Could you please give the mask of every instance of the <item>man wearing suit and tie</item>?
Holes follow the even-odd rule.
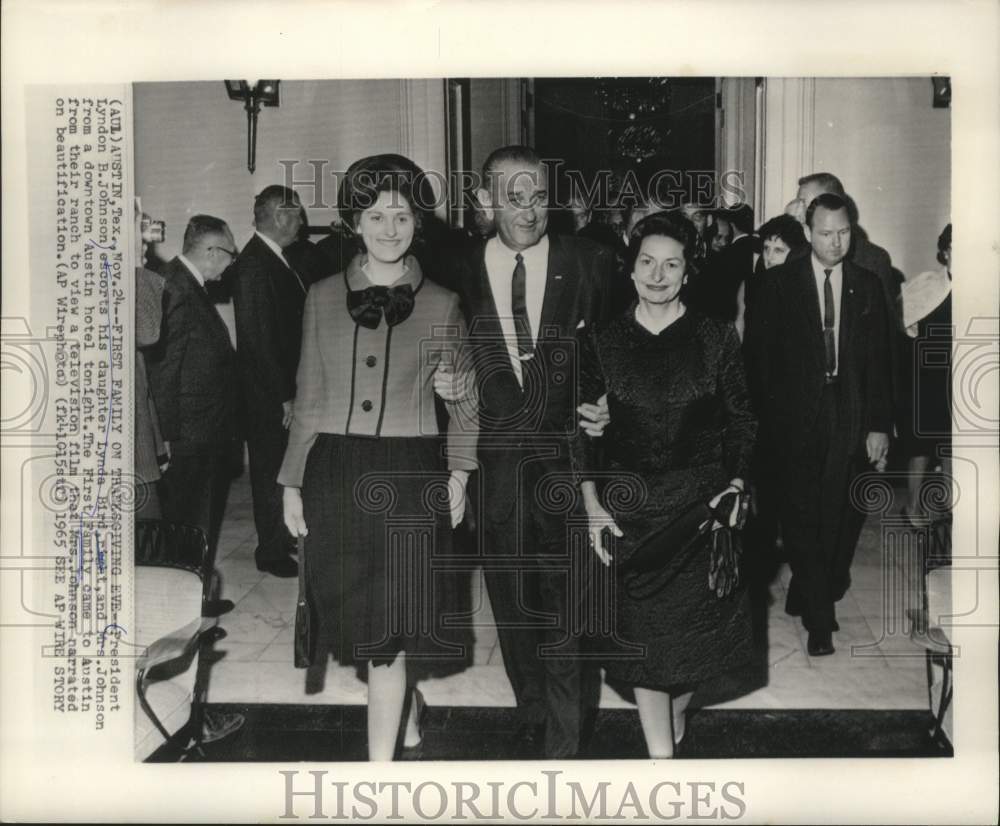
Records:
[[[881,283],[889,333],[890,372],[895,423],[900,419],[900,405],[905,402],[900,393],[900,381],[902,369],[899,332],[902,328],[898,307],[902,274],[893,265],[888,251],[871,241],[867,233],[858,223],[859,218],[857,205],[845,191],[843,184],[837,176],[828,172],[818,172],[799,178],[796,199],[787,205],[786,212],[804,224],[806,209],[813,199],[824,192],[839,195],[847,203],[852,222],[852,232],[851,247],[846,256],[854,264],[875,274]]]
[[[479,456],[485,537],[483,566],[505,666],[521,716],[520,736],[535,751],[544,730],[544,754],[548,757],[572,757],[578,752],[585,705],[584,672],[579,654],[580,630],[572,618],[583,599],[594,556],[585,545],[571,551],[566,534],[566,509],[559,507],[556,485],[571,481],[567,437],[575,405],[575,332],[607,310],[606,292],[615,268],[611,251],[587,239],[547,236],[548,204],[546,169],[531,148],[511,145],[494,151],[484,165],[484,187],[477,192],[482,209],[495,226],[497,235],[462,252],[451,274],[451,284],[460,293],[466,315],[479,400]]]
[[[809,203],[805,218],[811,253],[768,271],[755,303],[755,324],[748,326],[746,343],[750,372],[761,400],[760,420],[768,438],[779,486],[781,524],[792,571],[785,611],[801,618],[808,632],[808,653],[814,657],[833,653],[832,632],[837,629],[834,606],[850,586],[850,567],[864,517],[850,500],[851,483],[867,462],[884,469],[891,425],[891,394],[889,368],[889,333],[882,289],[877,276],[845,259],[851,246],[851,220],[846,200],[835,194],[825,192]]]
[[[732,227],[733,239],[731,243],[707,258],[696,275],[691,279],[689,305],[699,310],[710,317],[734,323],[738,315],[738,295],[741,284],[749,286],[753,271],[754,237],[754,216],[752,208],[745,203],[734,207],[716,212],[716,216],[727,220]]]
[[[205,283],[218,280],[237,254],[232,235],[225,221],[205,214],[191,217],[184,235],[182,253],[167,264],[163,273],[168,299],[159,343],[150,348],[147,358],[151,391],[170,461],[161,481],[162,509],[165,519],[202,526],[214,547],[214,538],[220,524],[229,478],[229,462],[234,444],[237,387],[235,371],[236,359],[227,327],[206,292]]]
[[[282,495],[277,479],[287,443],[287,433],[293,417],[296,374],[300,351],[303,312],[307,288],[306,281],[287,262],[282,251],[296,240],[303,221],[304,211],[296,193],[280,184],[266,187],[254,200],[255,232],[236,260],[232,276],[239,370],[244,399],[254,517],[258,541],[255,558],[258,569],[280,577],[296,577],[298,567],[290,555],[293,541],[284,524],[282,514]]]

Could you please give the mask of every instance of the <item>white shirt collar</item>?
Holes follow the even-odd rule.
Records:
[[[255,235],[261,239],[281,260],[287,264],[287,262],[283,254],[282,248],[272,239],[262,233],[258,230],[255,230]]]
[[[549,237],[545,233],[536,245],[520,251],[522,258],[529,269],[535,266],[540,266],[542,272],[546,270],[549,247]],[[487,253],[495,260],[505,257],[510,258],[512,271],[518,252],[508,247],[500,240],[499,236],[495,235],[487,243]]]
[[[184,265],[194,276],[201,286],[205,287],[205,278],[194,264],[186,257],[182,254],[178,254],[178,258]]]
[[[814,275],[818,278],[825,279],[825,269],[831,269],[831,279],[840,278],[842,274],[842,261],[832,267],[828,267],[820,262],[814,253],[811,256]]]

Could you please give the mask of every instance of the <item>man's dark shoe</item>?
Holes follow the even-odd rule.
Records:
[[[207,744],[212,743],[227,737],[242,728],[245,722],[245,715],[235,712],[222,712],[207,710],[204,713],[201,744]]]
[[[808,635],[807,651],[810,656],[822,656],[831,655],[836,652],[832,642],[832,635],[830,631],[824,632],[810,631]]]
[[[287,556],[281,558],[272,560],[265,560],[257,563],[258,570],[280,578],[292,578],[298,576],[298,565],[296,561]]]

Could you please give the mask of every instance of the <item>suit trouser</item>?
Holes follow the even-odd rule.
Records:
[[[203,454],[172,456],[168,467],[159,483],[162,514],[165,520],[187,523],[202,528],[208,540],[210,551],[214,554],[217,542],[230,481],[227,455],[221,451]]]
[[[835,620],[834,603],[843,597],[850,585],[850,567],[865,516],[849,501],[850,485],[858,469],[857,445],[851,443],[846,429],[838,384],[824,386],[818,418],[801,454],[792,458],[782,471],[780,515],[784,541],[792,572],[786,604],[790,613],[800,614],[807,630],[823,633],[832,631]]]
[[[282,489],[277,480],[287,444],[288,433],[278,420],[274,425],[259,424],[249,432],[247,439],[254,520],[258,541],[254,560],[259,564],[284,558],[289,554],[292,544],[291,536],[284,524],[283,513]]]
[[[487,529],[487,558],[483,567],[506,672],[511,683],[524,724],[545,724],[545,757],[574,757],[579,750],[584,715],[596,705],[600,686],[597,666],[581,659],[580,652],[587,617],[582,616],[589,587],[593,581],[596,556],[585,543],[569,543],[565,540],[539,540],[536,526],[514,518]]]

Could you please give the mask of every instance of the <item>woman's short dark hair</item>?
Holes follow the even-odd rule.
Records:
[[[651,236],[663,236],[673,239],[682,245],[687,273],[693,274],[697,271],[694,262],[696,255],[697,231],[693,223],[678,211],[656,213],[639,221],[629,235],[629,271],[634,272],[635,262],[644,239]]]
[[[940,264],[946,265],[945,253],[950,250],[952,243],[952,225],[950,222],[942,231],[937,241],[937,259]]]
[[[757,234],[761,243],[772,238],[778,238],[791,250],[808,245],[801,223],[792,216],[783,214],[766,221],[760,228]]]
[[[338,188],[337,207],[346,230],[356,235],[357,244],[363,249],[361,238],[355,233],[360,214],[375,203],[380,193],[384,192],[399,196],[405,200],[413,213],[415,225],[414,245],[422,238],[422,229],[425,222],[433,213],[435,195],[423,170],[403,155],[381,154],[360,159],[349,167]]]

